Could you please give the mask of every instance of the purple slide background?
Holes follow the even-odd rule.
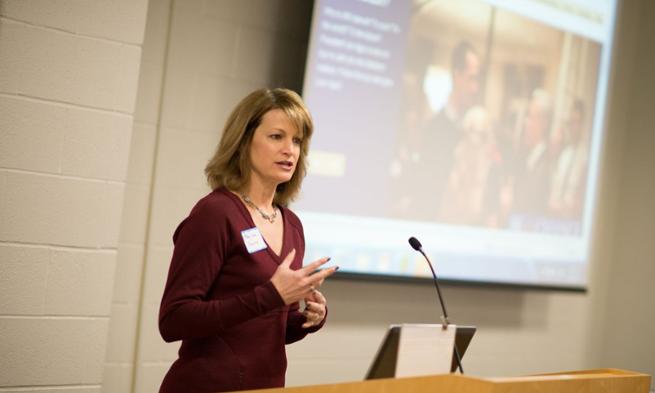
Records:
[[[400,34],[384,33],[382,42],[375,46],[390,50],[391,57],[385,62],[388,68],[383,75],[393,80],[394,86],[387,88],[350,79],[342,79],[343,87],[338,91],[316,86],[318,52],[322,47],[334,51],[319,41],[320,27],[314,26],[314,42],[310,49],[305,88],[303,95],[315,121],[315,130],[311,149],[343,154],[347,157],[344,177],[307,176],[303,184],[302,197],[293,207],[305,210],[369,216],[387,216],[389,212],[390,177],[389,172],[399,120],[402,97],[401,79],[404,63],[407,39],[407,28],[411,5],[409,1],[391,1],[387,7],[374,6],[360,1],[344,0],[323,0],[313,23],[323,20],[326,7],[348,11],[354,14],[374,17],[382,21],[396,23],[400,28]]]

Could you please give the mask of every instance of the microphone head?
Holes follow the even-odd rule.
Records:
[[[419,251],[421,250],[422,246],[419,240],[414,237],[410,237],[408,240],[408,241],[410,245],[414,250]]]

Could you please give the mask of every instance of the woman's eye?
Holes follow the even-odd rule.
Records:
[[[294,144],[299,145],[303,142],[302,141],[300,138],[294,138],[293,140]]]
[[[269,138],[275,139],[273,140],[277,140],[281,139],[281,135],[279,134],[273,134],[269,136],[271,137]]]

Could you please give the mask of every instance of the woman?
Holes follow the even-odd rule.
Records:
[[[338,268],[317,269],[330,259],[323,258],[303,267],[304,243],[303,228],[297,216],[285,207],[297,194],[306,171],[306,156],[313,127],[310,115],[298,95],[286,89],[262,89],[251,93],[240,102],[227,120],[217,151],[205,170],[213,192],[200,200],[176,230],[173,237],[175,246],[159,314],[159,330],[166,342],[182,340],[178,357],[165,377],[159,392],[216,392],[284,386],[286,366],[285,345],[299,340],[323,327],[326,314],[326,299],[316,288]],[[301,299],[306,305],[303,312],[298,311]]]

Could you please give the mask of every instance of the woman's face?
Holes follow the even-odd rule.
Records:
[[[295,170],[300,153],[302,139],[296,127],[281,109],[273,109],[264,114],[260,124],[255,130],[250,148],[251,176],[259,178],[264,184],[272,183],[276,186],[291,179]]]

